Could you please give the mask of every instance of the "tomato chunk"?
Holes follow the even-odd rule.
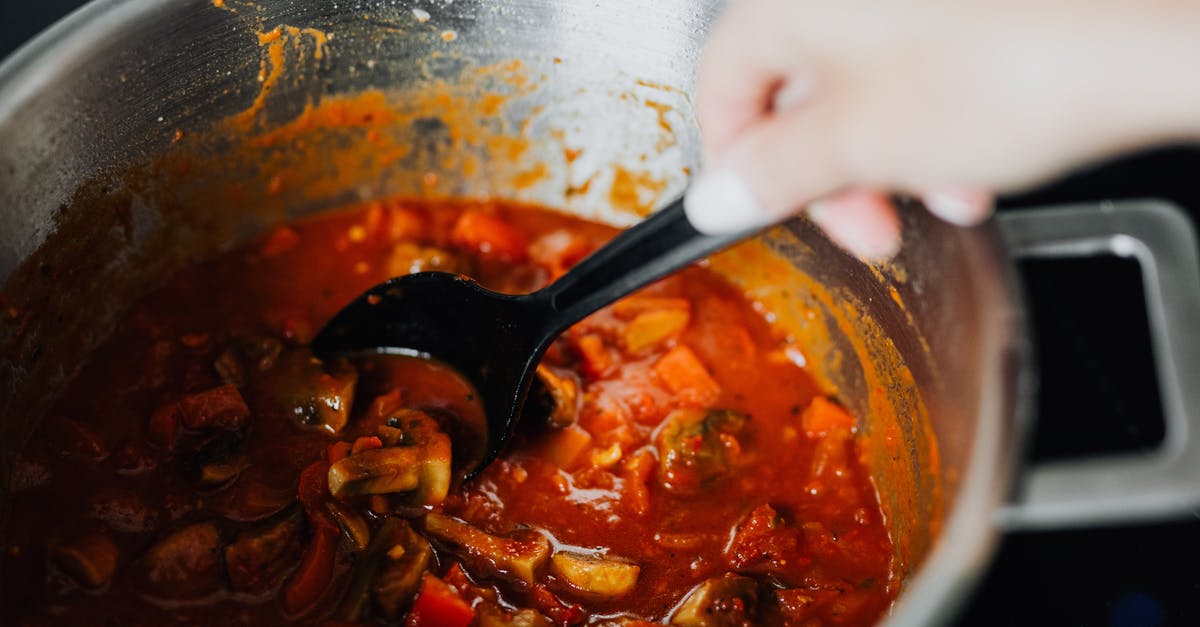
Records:
[[[422,586],[406,621],[406,627],[466,627],[474,619],[475,613],[473,608],[442,580],[427,573],[423,577]]]

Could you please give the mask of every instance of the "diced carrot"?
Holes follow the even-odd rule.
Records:
[[[856,420],[843,407],[823,397],[816,397],[801,415],[801,424],[807,436],[811,438],[821,438],[836,430],[853,433],[856,427]]]
[[[232,431],[240,429],[249,417],[249,409],[237,388],[230,383],[206,391],[186,396],[178,401],[179,414],[184,426],[190,429],[216,428]]]
[[[521,263],[528,257],[528,243],[525,235],[496,215],[479,211],[467,211],[462,214],[454,225],[450,239],[458,246],[471,251],[509,263]]]
[[[351,443],[343,441],[339,441],[330,445],[327,449],[326,455],[329,464],[331,465],[345,458],[350,454],[352,447]]]
[[[686,328],[690,320],[690,314],[687,310],[673,309],[649,310],[637,315],[624,329],[622,336],[626,352],[635,355],[642,352],[646,349],[656,346],[676,336]]]
[[[365,450],[378,449],[383,448],[383,442],[378,436],[364,436],[356,439],[351,449],[350,454],[356,454]]]
[[[678,345],[670,350],[655,363],[654,368],[656,374],[669,390],[676,394],[681,402],[686,405],[707,406],[716,401],[721,391],[719,384],[711,377],[707,370],[690,348],[684,345]]]
[[[612,305],[613,314],[624,319],[631,319],[645,312],[664,310],[681,311],[690,313],[691,309],[690,302],[685,298],[644,296],[634,295],[619,300]]]
[[[335,552],[340,530],[334,522],[332,528],[325,525],[317,525],[312,541],[306,549],[299,565],[284,585],[282,599],[285,611],[290,615],[300,615],[311,609],[327,589],[332,580]]]
[[[576,426],[571,426],[550,434],[544,441],[543,448],[543,457],[560,468],[569,469],[585,450],[592,445],[592,436],[586,431]]]
[[[589,378],[596,379],[603,377],[613,366],[613,358],[602,339],[596,335],[589,334],[579,337],[575,344],[582,360],[581,369]]]
[[[475,617],[475,611],[471,606],[443,581],[427,573],[423,576],[422,585],[405,623],[406,627],[467,627]]]

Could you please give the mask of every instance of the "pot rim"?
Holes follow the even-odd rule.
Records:
[[[991,223],[982,227],[953,230],[962,244],[971,276],[997,279],[971,281],[982,318],[978,369],[981,382],[977,429],[954,505],[947,516],[929,554],[916,566],[882,623],[891,626],[947,623],[956,615],[986,571],[1001,532],[995,514],[1009,499],[1022,451],[1023,436],[1031,419],[1035,375],[1023,296],[1017,286],[1013,262],[1004,249],[997,227]],[[21,46],[0,63],[0,121],[10,117],[32,102],[42,90],[90,56],[94,50],[123,30],[168,7],[158,0],[90,0]]]

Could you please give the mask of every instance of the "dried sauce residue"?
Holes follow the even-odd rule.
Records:
[[[286,49],[289,43],[295,48],[297,55],[302,57],[304,50],[303,41],[306,35],[312,42],[312,58],[319,61],[324,58],[325,50],[330,38],[325,32],[309,27],[304,28],[287,25],[278,25],[273,30],[256,32],[259,47],[265,49],[261,59],[258,80],[261,84],[259,91],[251,105],[231,120],[235,125],[245,128],[252,124],[265,107],[267,97],[277,85],[285,70],[287,58]]]
[[[615,210],[628,212],[641,216],[649,215],[656,207],[661,193],[666,189],[668,182],[663,179],[655,177],[648,172],[635,172],[621,166],[615,166],[614,175],[609,194],[609,201]]]

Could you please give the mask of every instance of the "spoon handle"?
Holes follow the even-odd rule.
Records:
[[[535,295],[544,300],[555,315],[549,317],[562,327],[549,330],[554,335],[602,307],[652,282],[752,235],[753,231],[714,236],[702,234],[692,227],[685,215],[681,197],[636,225],[622,232],[606,245],[593,253],[556,281]]]

